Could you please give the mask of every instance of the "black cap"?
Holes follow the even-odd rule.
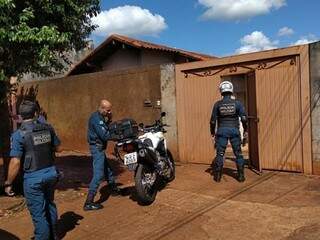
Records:
[[[19,109],[19,113],[23,119],[30,119],[34,117],[37,107],[36,103],[32,101],[28,100],[24,100],[20,105]]]

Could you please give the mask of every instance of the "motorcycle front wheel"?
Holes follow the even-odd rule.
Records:
[[[147,165],[139,164],[136,171],[135,176],[135,186],[137,194],[138,202],[139,204],[144,205],[149,205],[153,203],[156,197],[157,193],[156,185],[157,175],[155,171],[148,166]]]

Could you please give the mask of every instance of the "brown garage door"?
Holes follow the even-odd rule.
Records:
[[[302,172],[302,146],[301,141],[300,96],[300,79],[298,61],[294,62],[286,61],[280,65],[269,69],[256,70],[257,106],[257,112],[259,119],[258,130],[259,152],[261,167],[265,169],[296,171]]]
[[[220,95],[218,91],[217,86],[220,81],[220,76],[206,77],[198,77],[193,75],[189,75],[188,78],[184,78],[181,74],[177,76],[176,86],[177,88],[177,110],[178,132],[178,139],[180,160],[184,162],[197,163],[211,163],[214,154],[214,150],[210,136],[209,123],[213,103]]]
[[[260,161],[260,168],[267,169],[294,171],[302,172],[302,149],[300,109],[301,109],[300,89],[299,60],[293,62],[286,60],[279,64],[279,60],[269,63],[266,68],[261,68],[254,64],[251,66],[256,68],[255,73],[256,86],[257,116],[259,118],[258,129],[258,149]],[[220,99],[218,88],[222,76],[230,74],[229,68],[221,66],[211,71],[216,73],[212,76],[201,76],[193,74],[189,74],[186,78],[180,71],[176,71],[177,105],[178,140],[180,160],[184,162],[210,164],[215,154],[209,131],[209,121],[213,104],[216,100]],[[245,68],[242,69],[242,73],[249,73],[243,71]]]

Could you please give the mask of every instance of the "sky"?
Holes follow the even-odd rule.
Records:
[[[231,55],[278,48],[307,43],[320,40],[320,0],[314,0],[188,0],[101,0],[101,13],[91,21],[99,26],[91,36],[96,46],[113,33],[124,35],[142,40],[177,48],[221,57]]]

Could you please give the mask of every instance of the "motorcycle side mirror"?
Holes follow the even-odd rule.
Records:
[[[166,112],[161,112],[161,117],[165,117],[166,116]]]
[[[142,127],[143,129],[144,125],[143,123],[139,123],[139,125],[138,125],[141,129]]]

